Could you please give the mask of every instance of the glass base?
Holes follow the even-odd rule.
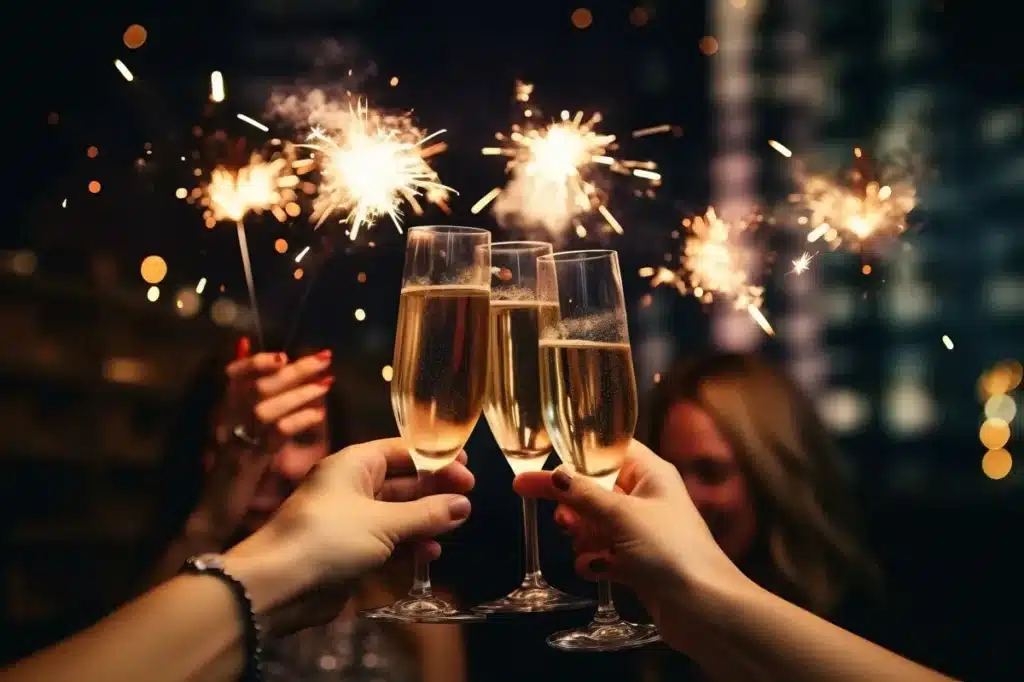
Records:
[[[483,614],[462,611],[440,598],[429,596],[402,599],[390,605],[360,612],[360,616],[367,619],[410,623],[454,623],[481,622],[486,619]]]
[[[474,612],[489,614],[537,613],[573,610],[592,607],[597,603],[593,600],[574,596],[552,587],[542,580],[532,582],[527,580],[518,588],[502,598],[473,607]]]
[[[655,625],[633,623],[619,620],[609,623],[592,622],[588,627],[557,632],[548,637],[547,642],[549,646],[563,651],[604,652],[618,651],[637,648],[661,641]]]

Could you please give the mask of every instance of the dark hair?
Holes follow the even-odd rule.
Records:
[[[211,353],[189,380],[174,410],[167,430],[157,474],[156,493],[157,502],[151,544],[147,551],[155,558],[182,532],[186,522],[199,503],[205,481],[204,457],[213,437],[213,416],[224,396],[227,386],[225,368],[232,358],[228,352],[219,351]],[[327,396],[327,417],[331,451],[343,448],[346,435],[345,414],[339,389],[332,389]],[[305,345],[299,345],[289,352],[289,358],[297,358],[314,350]]]
[[[707,413],[731,447],[758,508],[758,539],[748,568],[763,586],[819,614],[830,611],[853,583],[874,584],[878,568],[860,545],[856,512],[835,444],[810,400],[785,371],[751,354],[716,353],[677,364],[657,385],[651,397],[647,442],[656,452],[670,408],[680,403],[691,403]]]

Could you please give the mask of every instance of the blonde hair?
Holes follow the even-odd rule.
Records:
[[[731,447],[757,506],[758,529],[755,556],[744,568],[762,586],[817,613],[828,614],[855,582],[869,587],[877,581],[877,568],[858,540],[855,511],[833,441],[809,400],[786,373],[752,355],[720,354],[678,366],[660,382],[653,395],[648,441],[657,451],[667,412],[678,403],[691,403],[707,412]]]

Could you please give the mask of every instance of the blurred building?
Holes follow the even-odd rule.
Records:
[[[919,178],[919,207],[913,227],[898,246],[879,256],[825,253],[815,262],[829,370],[829,388],[821,403],[834,427],[845,434],[865,485],[908,493],[955,495],[992,490],[993,483],[983,476],[980,463],[985,450],[977,438],[983,416],[976,387],[980,375],[998,361],[1021,354],[1020,334],[1024,323],[1024,231],[1017,225],[1024,203],[1017,189],[1024,178],[1024,124],[1019,103],[967,96],[971,84],[960,81],[948,65],[953,45],[942,45],[935,2],[882,0],[854,5],[835,3],[820,6],[816,40],[824,83],[818,152],[836,166],[848,162],[853,145],[874,146],[878,155],[908,149],[923,160],[926,173]]]

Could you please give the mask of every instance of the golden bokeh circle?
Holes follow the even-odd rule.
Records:
[[[142,26],[138,24],[131,24],[125,31],[123,35],[123,41],[126,47],[130,49],[138,49],[144,44],[147,38],[148,34],[147,30]]]
[[[153,285],[159,284],[166,276],[168,271],[168,267],[164,259],[157,255],[146,256],[141,263],[140,272],[144,281]]]
[[[982,457],[982,472],[989,478],[995,480],[1000,480],[1006,477],[1010,472],[1012,468],[1012,456],[1006,449],[996,449],[990,450]]]
[[[1006,421],[996,418],[988,418],[982,425],[979,431],[979,438],[983,446],[990,450],[996,450],[1002,448],[1008,443],[1010,436],[1010,428]]]

